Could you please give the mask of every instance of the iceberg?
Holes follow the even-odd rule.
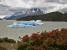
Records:
[[[39,25],[42,25],[44,23],[40,20],[38,20],[34,21],[36,20],[33,20],[29,21],[19,21],[15,22],[11,25],[6,26],[12,28],[23,27],[35,27]]]

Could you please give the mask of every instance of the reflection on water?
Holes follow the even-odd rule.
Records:
[[[1,20],[0,23],[0,37],[7,37],[12,38],[17,40],[19,36],[22,36],[28,34],[32,34],[30,33],[35,32],[46,31],[44,30],[48,31],[58,28],[58,29],[63,28],[67,28],[67,22],[56,22],[44,21],[44,24],[42,25],[40,25],[36,27],[32,28],[33,27],[20,28],[9,28],[5,26],[12,24],[12,23],[16,21],[9,21]]]

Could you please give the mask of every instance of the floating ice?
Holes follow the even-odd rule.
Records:
[[[35,20],[37,21],[31,20],[33,21],[21,21],[15,22],[11,25],[6,26],[9,27],[14,28],[19,27],[34,27],[40,25],[41,25],[44,23],[40,20]]]

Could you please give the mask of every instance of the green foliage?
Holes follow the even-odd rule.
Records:
[[[7,37],[3,38],[0,38],[0,43],[4,42],[11,43],[16,43],[16,41],[12,39],[8,39]]]
[[[31,40],[30,40],[26,42],[23,42],[23,44],[18,46],[18,50],[26,50],[27,46],[30,46],[31,45],[33,41]],[[30,48],[27,49],[32,50]]]
[[[52,50],[54,49],[55,50],[67,50],[67,47],[66,49],[67,45],[66,47],[63,45],[52,45],[48,47]]]
[[[26,46],[24,45],[20,45],[19,47],[18,45],[18,50],[25,50],[26,48]]]

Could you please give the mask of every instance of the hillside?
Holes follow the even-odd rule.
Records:
[[[31,16],[30,16],[17,19],[15,20],[37,20],[50,21],[67,21],[67,14],[63,14],[59,12],[54,12],[50,13],[41,15]]]

